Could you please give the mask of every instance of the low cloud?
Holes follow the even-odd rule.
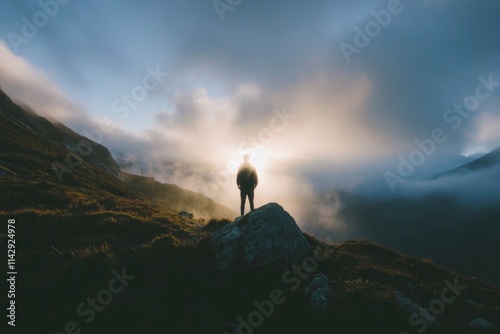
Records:
[[[485,113],[487,112],[479,114],[475,121],[475,128],[470,133],[470,143],[466,146],[465,151],[467,153],[477,153],[479,152],[486,153],[500,146],[500,116],[493,113]]]
[[[495,166],[477,171],[464,172],[441,177],[435,180],[420,180],[408,181],[404,183],[399,191],[400,196],[410,198],[423,198],[430,194],[436,193],[446,195],[455,199],[462,204],[477,209],[482,209],[497,206],[500,195],[500,180],[497,175],[500,175],[500,165]]]
[[[51,74],[31,64],[21,57],[14,55],[8,47],[1,40],[0,43],[0,77],[0,87],[10,96],[17,101],[28,105],[41,115],[61,122],[67,125],[75,125],[82,122],[86,117],[83,108],[72,102],[65,92],[54,83],[54,79]]]

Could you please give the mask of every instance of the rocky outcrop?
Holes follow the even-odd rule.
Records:
[[[256,268],[265,266],[282,259],[293,261],[301,261],[310,248],[310,246],[293,218],[277,203],[269,203],[237,219],[212,235],[210,241],[215,252],[216,267],[219,271],[229,268],[232,264],[237,263],[249,268]]]

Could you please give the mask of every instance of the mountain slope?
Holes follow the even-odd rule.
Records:
[[[200,217],[226,216],[233,217],[234,213],[230,210],[201,195],[170,184],[161,184],[149,178],[123,173],[106,148],[74,132],[60,123],[54,124],[30,110],[14,103],[4,92],[0,90],[0,131],[1,135],[0,156],[0,183],[7,192],[2,192],[2,208],[14,210],[23,202],[8,194],[10,188],[13,192],[20,187],[37,187],[41,190],[61,186],[70,188],[81,195],[89,197],[89,201],[106,196],[117,196],[121,198],[150,201],[169,212],[189,211]],[[50,192],[41,197],[42,202],[50,202]]]
[[[438,174],[434,178],[436,179],[442,177],[471,172],[482,170],[495,166],[500,163],[500,147],[472,161],[460,166],[443,173]]]

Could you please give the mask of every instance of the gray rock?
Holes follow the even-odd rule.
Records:
[[[411,313],[415,313],[426,320],[429,326],[436,326],[438,325],[437,321],[435,317],[430,315],[426,310],[419,305],[407,298],[401,293],[397,292],[395,295],[395,298],[398,304],[404,309],[405,309]]]
[[[310,299],[310,303],[313,308],[317,311],[326,312],[330,310],[330,304],[329,302],[331,294],[333,290],[330,288],[321,288],[316,290],[311,294]]]
[[[309,298],[310,303],[314,310],[326,312],[330,309],[329,302],[330,298],[333,293],[333,289],[330,284],[328,279],[323,273],[318,273],[313,276],[309,283],[306,287],[304,292]]]
[[[292,217],[277,203],[269,203],[237,219],[212,235],[210,240],[215,252],[217,269],[224,270],[236,261],[249,268],[262,267],[281,259],[292,261],[301,261],[308,251],[310,246]]]
[[[476,318],[468,323],[468,326],[471,327],[486,329],[490,329],[494,327],[493,323],[481,318]]]
[[[305,289],[305,291],[306,295],[310,295],[315,291],[321,288],[331,288],[328,278],[323,274],[319,273],[314,275],[309,283]]]

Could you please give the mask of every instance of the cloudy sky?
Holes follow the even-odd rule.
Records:
[[[233,195],[232,175],[243,154],[249,152],[262,173],[264,185],[289,193],[332,187],[354,189],[364,182],[366,174],[389,190],[385,171],[391,171],[397,178],[400,158],[410,159],[413,151],[423,149],[414,142],[428,143],[431,154],[413,156],[419,170],[440,170],[454,164],[456,155],[486,152],[500,146],[500,45],[500,2],[487,0],[400,1],[347,1],[179,0],[111,1],[41,0],[3,0],[0,15],[0,86],[11,96],[30,105],[41,114],[55,118],[106,146],[126,161],[145,164],[143,171],[163,173],[165,181],[176,181],[189,188],[207,193],[207,189],[200,189],[196,166],[208,166],[220,179],[212,192],[226,204]],[[231,179],[231,193],[224,192],[227,180]],[[275,194],[268,190],[264,199],[272,199]],[[168,162],[169,171],[163,171],[164,161]]]

